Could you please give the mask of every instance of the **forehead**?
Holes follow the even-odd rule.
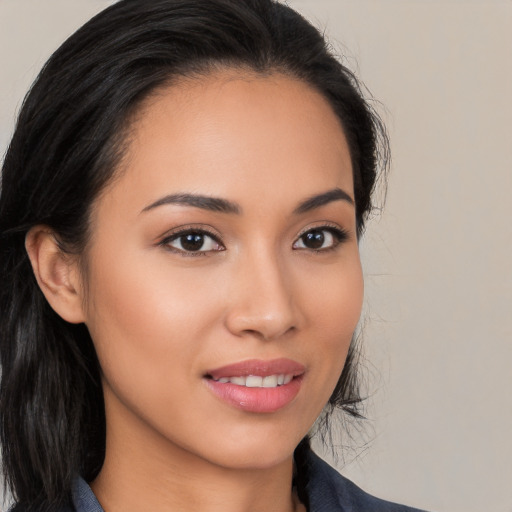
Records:
[[[114,187],[121,187],[131,203],[141,208],[164,193],[181,192],[197,192],[242,201],[257,197],[275,199],[295,201],[295,196],[306,196],[338,186],[353,195],[352,170],[348,146],[339,120],[324,97],[307,84],[282,74],[260,75],[255,73],[227,70],[199,78],[186,79],[153,93],[141,106],[131,127],[129,142],[120,179],[114,181]]]

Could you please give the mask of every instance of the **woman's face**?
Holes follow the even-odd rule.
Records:
[[[84,313],[102,368],[109,437],[153,456],[172,455],[232,468],[266,468],[287,460],[326,404],[340,375],[361,309],[363,286],[356,234],[352,171],[348,147],[339,122],[327,102],[309,86],[281,75],[262,76],[228,70],[205,78],[189,80],[159,92],[144,104],[133,124],[127,153],[117,178],[96,201],[92,215],[92,236],[87,252]]]

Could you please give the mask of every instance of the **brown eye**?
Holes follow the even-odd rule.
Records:
[[[197,251],[201,250],[204,244],[205,236],[201,234],[197,233],[192,233],[190,234],[181,236],[178,240],[180,240],[181,245],[184,250],[191,251]]]
[[[293,245],[293,249],[307,249],[316,251],[320,251],[332,249],[348,238],[348,234],[344,231],[339,229],[328,227],[330,228],[317,228],[304,232]]]
[[[178,252],[189,253],[200,253],[224,250],[224,247],[212,236],[205,232],[199,231],[188,231],[175,234],[162,242],[162,244]]]
[[[318,249],[322,248],[325,242],[326,237],[323,230],[313,230],[301,236],[302,244],[307,248],[314,249]],[[331,237],[332,239],[332,234]]]

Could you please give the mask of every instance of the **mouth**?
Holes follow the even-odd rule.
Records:
[[[299,392],[305,372],[305,367],[301,364],[289,359],[278,359],[269,361],[257,360],[248,360],[208,371],[204,376],[205,381],[209,389],[220,399],[230,405],[248,412],[263,413],[276,412],[292,402]]]
[[[217,379],[211,378],[215,381],[224,384],[230,383],[235,385],[248,387],[249,388],[274,388],[288,384],[294,378],[294,374],[275,374],[277,375],[262,376],[254,375],[244,376],[222,377]]]

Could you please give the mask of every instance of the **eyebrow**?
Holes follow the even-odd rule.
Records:
[[[233,214],[240,214],[242,210],[240,206],[236,203],[225,199],[207,196],[188,193],[175,194],[167,195],[145,207],[142,212],[151,210],[163,205],[170,205],[175,204],[194,207],[214,212]],[[345,201],[354,206],[354,202],[348,193],[339,188],[335,188],[328,191],[310,197],[300,203],[295,209],[293,213],[297,215],[305,213],[335,201]]]
[[[354,201],[349,194],[340,188],[335,188],[326,192],[312,196],[299,204],[298,207],[294,210],[294,214],[302,214],[325,205],[334,201],[345,201],[354,206]]]
[[[235,214],[240,214],[241,210],[240,206],[233,202],[224,199],[194,194],[183,193],[179,194],[174,194],[163,197],[151,204],[145,207],[142,212],[148,211],[163,205],[175,204],[189,206],[215,212]]]

